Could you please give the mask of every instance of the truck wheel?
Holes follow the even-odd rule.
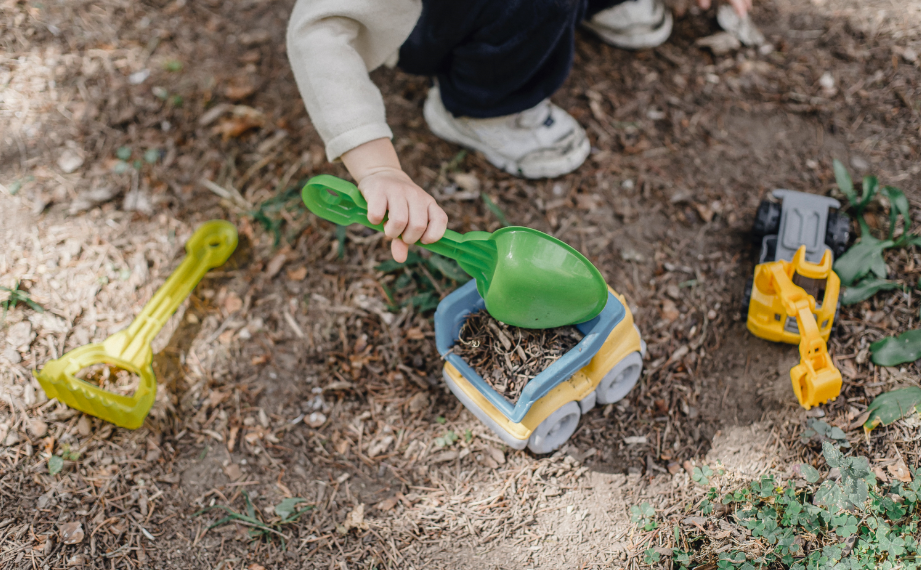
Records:
[[[836,260],[847,251],[850,231],[850,219],[844,214],[836,212],[831,212],[828,216],[825,240],[825,244],[831,249]]]
[[[637,382],[641,375],[642,369],[642,356],[638,351],[629,354],[614,366],[603,378],[596,389],[597,399],[598,404],[609,404],[617,402],[627,395]]]
[[[570,401],[555,411],[538,425],[531,435],[528,442],[528,447],[534,454],[544,454],[552,452],[568,440],[576,430],[581,414],[578,402]]]
[[[753,225],[752,232],[754,238],[756,242],[760,242],[764,236],[778,233],[780,224],[781,212],[782,210],[781,205],[767,200],[763,200],[758,207]]]
[[[750,276],[747,280],[744,289],[743,293],[742,306],[741,308],[743,317],[747,317],[749,310],[753,288],[753,281],[754,277]]]

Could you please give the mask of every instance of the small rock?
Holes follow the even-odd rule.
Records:
[[[68,148],[64,150],[58,159],[57,163],[60,169],[66,174],[72,173],[78,169],[79,167],[83,165],[84,161],[83,157],[73,150]]]
[[[471,192],[479,192],[480,188],[480,182],[476,175],[472,173],[455,173],[452,177],[457,186],[466,191]]]
[[[830,97],[834,96],[837,92],[837,88],[835,86],[835,80],[830,72],[827,71],[823,73],[818,82],[821,88],[822,92],[826,97]]]
[[[694,44],[709,49],[716,55],[723,55],[737,50],[741,48],[742,44],[736,36],[727,32],[718,32],[718,33],[698,39]]]
[[[46,423],[42,420],[37,418],[33,418],[29,423],[28,428],[30,435],[34,438],[41,438],[45,436],[48,431],[48,427]]]
[[[668,463],[667,468],[668,472],[673,475],[679,473],[682,469],[679,463],[674,461]]]
[[[58,529],[63,543],[69,545],[81,543],[84,538],[84,531],[80,522],[70,522],[64,524]]]
[[[859,156],[854,156],[850,158],[850,163],[852,167],[861,172],[867,171],[870,167],[870,166],[867,160]]]
[[[138,85],[144,82],[150,75],[150,69],[143,69],[139,71],[131,74],[130,74],[128,78],[128,82],[133,85]]]
[[[7,347],[2,353],[2,356],[12,364],[19,364],[21,361],[21,357],[18,351],[12,348]]]
[[[306,424],[313,428],[319,428],[327,421],[327,417],[323,413],[319,412],[312,412],[305,420]]]
[[[32,324],[28,321],[22,321],[12,325],[7,330],[6,339],[9,346],[20,351],[27,350],[29,346],[36,336],[32,329]]]

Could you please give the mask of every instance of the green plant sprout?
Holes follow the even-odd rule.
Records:
[[[921,236],[910,232],[911,219],[909,202],[902,191],[892,186],[885,186],[880,190],[877,178],[869,175],[863,179],[861,197],[857,196],[852,179],[843,164],[836,159],[833,164],[837,185],[847,199],[860,228],[860,240],[834,263],[834,269],[844,286],[853,286],[871,274],[880,279],[887,278],[887,269],[882,254],[885,249],[921,245]],[[879,239],[873,236],[864,215],[865,210],[878,192],[886,197],[890,203],[888,236],[884,239]],[[902,216],[902,234],[896,237],[899,216]]]
[[[440,448],[449,447],[455,443],[460,437],[452,430],[448,430],[450,431],[445,432],[442,436],[435,439],[435,444]]]
[[[300,497],[287,498],[274,507],[275,518],[265,522],[258,516],[247,492],[242,491],[245,503],[246,514],[239,513],[224,505],[209,506],[196,512],[192,516],[199,516],[206,512],[217,509],[225,511],[228,515],[209,525],[208,530],[229,523],[239,524],[250,527],[249,534],[253,540],[266,539],[271,540],[275,538],[280,539],[283,551],[286,547],[286,540],[290,539],[282,532],[282,527],[295,523],[301,515],[315,508],[312,504],[298,510],[297,505],[308,501]]]
[[[694,530],[685,531],[675,526],[675,547],[669,561],[678,569],[753,570],[757,568],[788,568],[792,570],[822,569],[849,570],[897,569],[916,570],[921,568],[921,546],[918,541],[921,518],[921,470],[913,470],[913,479],[909,484],[896,480],[886,484],[877,480],[866,457],[847,457],[838,445],[826,440],[823,444],[823,453],[827,466],[840,471],[840,479],[822,479],[819,470],[807,465],[797,466],[806,483],[782,482],[769,474],[723,495],[721,502],[732,510],[731,520],[759,544],[753,545],[742,536],[725,545],[709,543],[710,538]],[[643,560],[648,564],[658,562],[649,556]],[[745,541],[752,547],[744,549],[739,545]]]
[[[424,312],[432,310],[437,307],[441,296],[438,289],[433,281],[437,275],[454,282],[455,286],[465,283],[471,278],[457,264],[454,260],[436,254],[432,254],[425,258],[411,250],[405,263],[399,263],[393,260],[388,260],[378,265],[375,269],[384,273],[399,273],[392,284],[392,288],[381,282],[381,284],[390,302],[389,310],[396,312],[404,305],[411,304],[418,312]],[[400,304],[396,303],[393,294],[414,285],[414,290],[407,301]]]
[[[8,293],[8,297],[4,300],[0,301],[0,305],[3,309],[3,316],[4,320],[8,311],[14,309],[19,303],[23,303],[37,313],[44,313],[45,310],[43,306],[33,300],[28,293],[19,289],[20,283],[18,280],[14,285],[12,289],[0,286],[0,291],[4,291]]]
[[[658,528],[658,524],[655,520],[655,510],[648,502],[644,502],[637,506],[635,505],[630,507],[631,522],[635,523],[641,530],[648,531]]]

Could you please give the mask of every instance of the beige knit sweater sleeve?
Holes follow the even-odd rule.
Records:
[[[287,35],[287,50],[298,87],[312,121],[325,143],[327,156],[332,162],[344,153],[366,142],[384,137],[392,138],[392,132],[386,122],[384,103],[380,92],[370,79],[369,72],[394,57],[411,32],[421,13],[421,0],[297,0],[289,24]]]

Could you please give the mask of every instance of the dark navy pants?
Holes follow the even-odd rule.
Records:
[[[423,9],[418,23],[400,50],[399,67],[410,73],[437,77],[444,106],[454,115],[486,118],[512,114],[531,108],[554,93],[565,81],[573,62],[575,28],[583,19],[624,0],[423,0]]]

